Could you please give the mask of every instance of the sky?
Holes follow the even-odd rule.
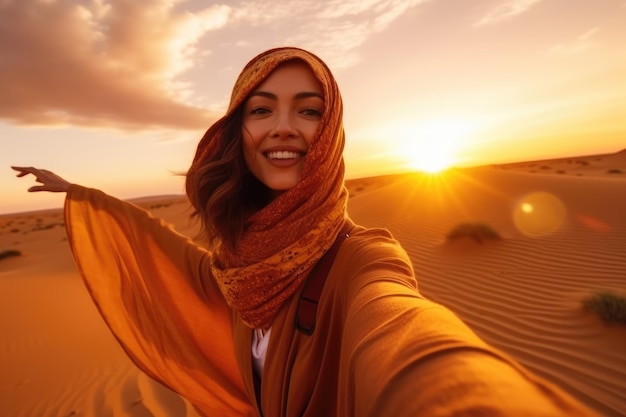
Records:
[[[71,182],[98,188],[121,198],[183,193],[184,173],[205,130],[224,113],[234,81],[246,62],[258,53],[276,46],[298,46],[312,51],[328,63],[338,82],[344,101],[346,179],[412,170],[429,170],[448,165],[459,167],[615,152],[626,148],[626,0],[240,0],[216,2],[208,0],[0,0],[0,214],[58,207],[63,205],[63,194],[25,192],[35,181],[15,178],[11,165],[32,166],[52,170]]]

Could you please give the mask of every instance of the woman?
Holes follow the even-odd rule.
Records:
[[[298,48],[278,48],[262,53],[247,64],[235,84],[226,115],[210,127],[200,142],[186,178],[186,190],[207,238],[207,248],[200,247],[139,208],[94,190],[71,184],[47,170],[15,167],[21,177],[33,173],[41,184],[28,191],[67,191],[65,214],[69,241],[83,279],[106,322],[133,361],[146,373],[188,399],[203,416],[397,416],[506,415],[579,416],[593,414],[553,385],[529,373],[506,355],[485,344],[450,311],[421,297],[408,255],[387,231],[354,226],[346,214],[347,191],[344,185],[342,103],[335,80],[326,65],[314,55]],[[318,285],[322,294],[309,297],[309,285]],[[329,265],[327,273],[312,269],[317,265]]]

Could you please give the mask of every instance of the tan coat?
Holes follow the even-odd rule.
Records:
[[[408,255],[387,231],[356,228],[342,246],[331,269],[320,300],[315,331],[310,337],[296,330],[294,323],[299,293],[283,307],[273,325],[262,379],[260,404],[264,417],[363,416],[583,416],[594,415],[558,388],[525,370],[509,357],[485,344],[449,310],[420,296]],[[94,190],[73,185],[67,195],[65,215],[70,245],[88,289],[108,325],[132,360],[148,375],[184,396],[205,416],[259,416],[251,360],[252,333],[227,306],[214,280],[207,274],[209,258],[206,251],[139,208]]]

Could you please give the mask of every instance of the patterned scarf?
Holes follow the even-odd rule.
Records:
[[[239,312],[245,324],[252,328],[265,328],[270,327],[276,315],[285,302],[292,296],[305,279],[312,268],[333,243],[346,218],[347,191],[344,184],[344,164],[342,155],[345,141],[342,119],[343,107],[338,87],[329,69],[318,57],[304,50],[289,47],[269,50],[257,56],[246,65],[235,84],[226,117],[233,113],[246,99],[251,92],[280,64],[295,59],[305,62],[311,69],[323,87],[325,108],[315,139],[308,150],[301,177],[297,184],[250,217],[243,236],[233,252],[221,245],[212,254],[211,271],[228,303],[234,309]],[[203,152],[210,152],[212,147],[210,140],[205,149],[198,149],[197,155]]]

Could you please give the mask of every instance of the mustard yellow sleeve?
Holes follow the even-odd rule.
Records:
[[[554,385],[532,374],[506,355],[487,345],[447,308],[425,299],[419,294],[409,258],[399,245],[387,233],[368,231],[349,238],[344,245],[351,246],[352,258],[345,272],[345,325],[339,385],[344,391],[341,396],[339,415],[354,416],[530,416],[589,416],[596,415]]]
[[[146,211],[130,203],[121,201],[96,190],[72,185],[68,192],[65,204],[65,219],[69,243],[79,270],[89,292],[106,323],[134,363],[148,375],[184,396],[205,415],[253,415],[238,369],[234,354],[231,313],[210,273],[208,252],[176,232],[161,220],[153,217]]]

